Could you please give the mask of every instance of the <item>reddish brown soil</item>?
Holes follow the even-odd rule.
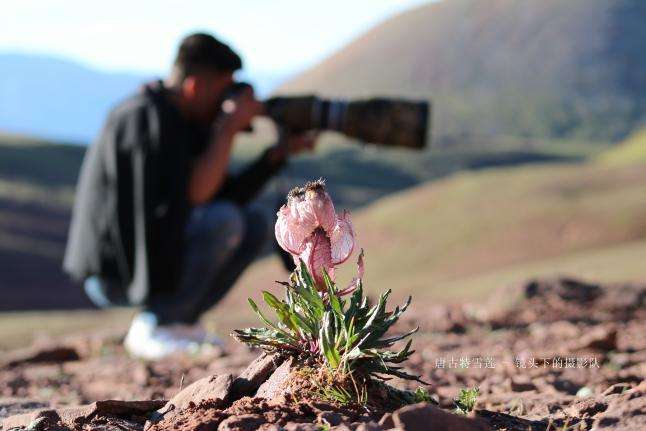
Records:
[[[413,303],[410,313],[399,329],[420,325],[423,331],[413,341],[417,350],[408,365],[409,371],[419,373],[432,384],[428,389],[445,409],[453,409],[453,399],[461,388],[478,386],[480,390],[475,416],[494,429],[581,429],[599,428],[618,429],[646,429],[646,286],[633,284],[598,286],[562,279],[537,281],[498,292],[491,304],[429,307]],[[46,406],[78,405],[106,399],[138,400],[169,399],[183,387],[207,375],[228,373],[239,374],[258,354],[232,342],[225,351],[215,351],[200,357],[180,357],[149,364],[128,358],[120,346],[121,334],[104,333],[73,339],[52,341],[53,345],[12,353],[0,359],[0,418]],[[343,423],[352,430],[361,423],[374,421],[363,429],[388,429],[375,424],[383,414],[319,404],[310,400],[282,398],[272,400],[243,398],[230,405],[207,401],[191,405],[177,414],[171,423],[159,422],[155,429],[270,429],[294,429],[293,422],[327,424]],[[143,429],[145,418],[98,413],[82,425],[86,429]],[[516,299],[512,307],[502,309],[496,302],[508,302],[511,297]],[[396,386],[414,389],[418,385],[405,382],[390,382]]]

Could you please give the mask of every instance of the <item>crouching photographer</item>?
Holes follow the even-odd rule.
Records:
[[[259,159],[234,176],[228,174],[234,136],[248,128],[252,119],[265,110],[248,86],[222,102],[233,83],[233,73],[242,67],[241,59],[230,47],[207,34],[193,34],[182,40],[169,78],[149,84],[115,108],[110,114],[101,133],[86,154],[79,180],[64,264],[65,270],[83,285],[88,296],[99,307],[124,306],[142,306],[141,312],[135,316],[125,340],[125,348],[134,356],[152,361],[177,352],[191,351],[218,341],[199,325],[200,316],[220,300],[259,253],[271,230],[262,211],[250,204],[266,182],[280,170],[290,156],[314,147],[314,136],[307,133],[286,133],[278,143],[268,148]]]

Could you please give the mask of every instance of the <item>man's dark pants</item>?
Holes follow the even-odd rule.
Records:
[[[253,206],[241,207],[228,201],[217,201],[192,209],[185,231],[185,252],[182,276],[174,293],[161,295],[151,295],[144,310],[155,314],[158,324],[195,323],[203,313],[216,304],[229,290],[244,270],[261,251],[269,236],[269,226],[267,218],[261,210]],[[85,283],[85,290],[92,301],[99,307],[120,306],[127,305],[124,287],[111,285],[98,277],[91,277]]]

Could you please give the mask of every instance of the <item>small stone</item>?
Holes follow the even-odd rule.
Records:
[[[604,411],[608,408],[608,404],[604,401],[589,397],[578,401],[570,406],[564,409],[564,411],[567,415],[571,417],[582,418],[593,417],[599,413]]]
[[[218,431],[255,431],[266,422],[265,418],[261,415],[255,414],[244,414],[229,417],[220,423],[218,427]]]
[[[373,421],[365,423],[363,423],[358,425],[355,429],[355,431],[383,431],[385,428]]]
[[[616,328],[609,328],[601,326],[597,326],[584,334],[578,344],[578,349],[591,349],[605,352],[617,349],[617,332]]]
[[[507,430],[541,430],[546,429],[545,422],[525,419],[504,413],[485,410],[476,410],[475,413],[477,418],[484,422],[489,427],[484,429]]]
[[[46,417],[41,417],[34,420],[27,426],[26,430],[29,431],[35,431],[44,430],[51,424],[47,423],[48,421]]]
[[[528,376],[516,376],[511,378],[510,383],[510,387],[512,391],[517,392],[523,392],[536,390],[537,388]]]
[[[460,416],[445,411],[428,403],[419,403],[401,408],[393,413],[393,420],[396,428],[406,431],[442,430],[461,431],[483,431],[488,428],[479,420]]]
[[[593,392],[589,387],[585,386],[579,389],[576,394],[576,397],[581,398],[585,398],[589,397],[593,395]]]
[[[286,431],[320,431],[320,426],[314,424],[308,423],[304,423],[288,422],[288,423],[284,425],[283,429]]]
[[[626,391],[631,389],[631,385],[627,383],[618,383],[613,385],[612,385],[605,390],[602,394],[602,395],[606,396],[614,394],[621,394],[625,392]]]
[[[331,411],[322,411],[317,416],[317,423],[322,425],[333,426],[339,425],[343,421],[343,417],[340,413]]]
[[[552,296],[556,296],[565,301],[586,304],[594,301],[604,293],[603,288],[599,285],[588,283],[580,280],[564,277],[559,278],[553,278],[537,279],[529,281],[525,286],[525,297],[530,298],[536,297],[545,298]]]
[[[395,426],[395,425],[392,414],[390,413],[385,413],[379,421],[378,424],[384,428],[384,429],[388,429],[396,427]]]
[[[45,346],[41,347],[32,347],[20,350],[17,350],[5,355],[0,361],[0,369],[5,368],[10,368],[25,364],[46,363],[60,363],[70,361],[76,361],[80,359],[80,355],[78,354],[77,350],[71,347],[63,346]]]

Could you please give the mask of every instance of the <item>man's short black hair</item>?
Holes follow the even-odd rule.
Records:
[[[233,72],[242,68],[242,59],[228,45],[218,40],[212,35],[204,33],[195,33],[187,36],[183,39],[178,50],[174,65],[175,72],[183,77],[204,71]]]

